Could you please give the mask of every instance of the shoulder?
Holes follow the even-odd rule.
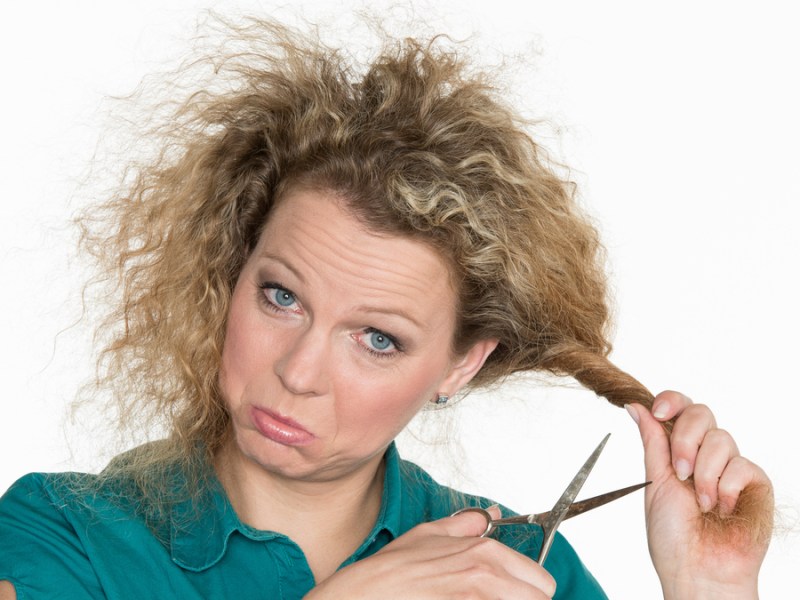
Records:
[[[14,583],[18,597],[104,597],[104,587],[112,574],[127,577],[122,571],[131,569],[133,565],[153,565],[155,561],[170,561],[168,544],[171,522],[161,516],[168,514],[176,495],[163,494],[165,510],[153,510],[139,481],[133,476],[134,470],[126,467],[144,450],[137,448],[116,458],[101,474],[73,473],[33,473],[19,478],[0,499],[0,579]],[[162,468],[151,481],[164,482],[164,487],[176,483],[175,472]],[[123,553],[126,561],[118,560]]]
[[[73,473],[52,474],[40,473],[32,473],[22,477],[13,484],[0,499],[0,545],[8,539],[23,539],[27,535],[49,532],[48,538],[68,532],[70,528],[64,514],[67,507],[74,504],[74,499],[68,491],[74,488],[73,483],[89,475]]]
[[[496,503],[488,498],[459,491],[439,483],[421,467],[409,461],[400,459],[399,463],[400,477],[402,484],[402,499],[406,522],[404,529],[409,529],[415,525],[427,521],[447,517],[460,508],[475,506],[485,508]],[[545,566],[556,579],[558,585],[555,599],[565,599],[599,600],[607,598],[596,580],[584,565],[576,552],[563,535],[558,532]],[[538,556],[542,538],[541,529],[536,526],[523,525],[499,528],[496,537],[502,543],[535,560]],[[501,505],[503,516],[511,516],[517,513]]]
[[[80,597],[94,597],[99,590],[97,579],[91,567],[83,544],[75,528],[75,520],[69,517],[77,500],[68,492],[82,479],[91,475],[72,473],[54,474],[32,473],[21,478],[13,484],[0,499],[0,547],[4,548],[0,556],[0,580],[9,580],[15,585],[19,599],[30,595],[65,594]]]
[[[69,505],[74,504],[77,499],[73,491],[82,488],[95,476],[83,473],[31,473],[22,477],[12,484],[0,499],[0,523],[7,524],[14,521],[23,521],[30,518],[47,518],[55,516]]]

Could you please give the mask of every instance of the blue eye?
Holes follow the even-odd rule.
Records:
[[[284,307],[288,307],[295,303],[295,299],[294,295],[290,292],[284,289],[278,288],[274,289],[273,299],[277,305]]]
[[[393,345],[392,341],[386,336],[378,332],[372,332],[370,335],[370,342],[376,350],[385,350],[389,348]]]
[[[273,310],[282,312],[286,310],[293,312],[299,310],[297,299],[294,293],[276,283],[267,282],[259,286],[263,291],[263,300],[266,306]]]
[[[365,346],[371,353],[379,355],[390,355],[400,350],[399,344],[390,336],[378,330],[369,328],[364,333],[363,342]]]

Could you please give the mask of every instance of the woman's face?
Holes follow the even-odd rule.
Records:
[[[233,293],[222,359],[220,386],[231,415],[237,451],[248,461],[284,478],[314,481],[333,480],[377,464],[387,446],[422,406],[440,393],[452,395],[473,376],[495,345],[489,341],[477,344],[463,357],[453,357],[450,350],[455,328],[455,295],[446,264],[434,250],[416,240],[373,234],[344,210],[340,199],[326,192],[299,190],[287,195],[274,209],[260,239],[244,267]]]

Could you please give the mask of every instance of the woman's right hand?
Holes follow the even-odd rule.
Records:
[[[490,598],[541,599],[552,598],[557,585],[552,576],[533,560],[490,538],[479,538],[486,525],[484,518],[475,512],[466,512],[457,515],[417,526],[387,545],[376,554],[345,567],[323,581],[305,596],[305,600],[323,600],[328,598],[377,599],[400,597],[411,600],[451,598]],[[499,518],[499,510],[493,507],[493,516]]]

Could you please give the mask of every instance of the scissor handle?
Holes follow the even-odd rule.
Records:
[[[479,537],[485,537],[491,533],[495,528],[495,522],[488,511],[479,507],[466,507],[455,512],[450,516],[455,516],[467,512],[475,512],[483,516],[486,521],[486,527]]]

